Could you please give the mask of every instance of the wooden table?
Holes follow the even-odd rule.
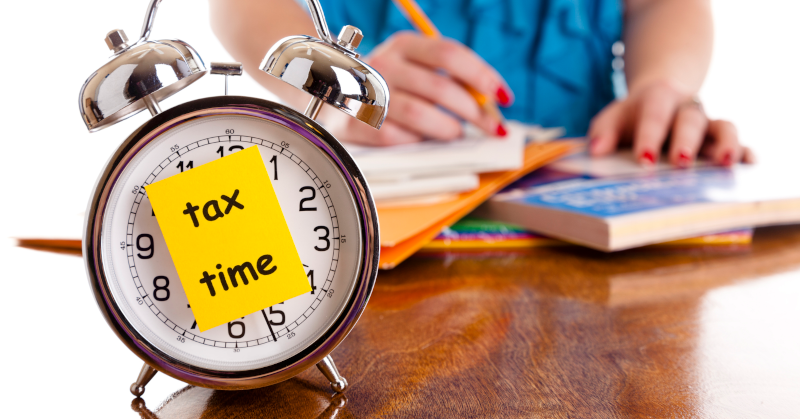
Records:
[[[176,418],[325,417],[598,417],[800,417],[800,227],[758,229],[752,247],[692,249],[642,249],[609,255],[576,247],[544,248],[513,254],[431,257],[417,256],[391,271],[382,272],[363,318],[346,341],[332,355],[351,385],[346,394],[334,397],[316,368],[278,385],[253,391],[228,392],[186,387],[164,401],[146,396],[131,403],[142,417]],[[131,379],[135,372],[125,371]]]

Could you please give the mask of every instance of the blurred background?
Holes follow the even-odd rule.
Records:
[[[86,370],[112,365],[117,369],[130,370],[129,376],[108,377],[113,398],[96,397],[79,409],[102,411],[110,405],[117,409],[131,402],[127,389],[142,363],[113,337],[96,308],[79,258],[63,255],[58,266],[38,266],[38,252],[14,247],[13,237],[79,237],[83,211],[100,170],[119,143],[150,117],[147,111],[95,134],[88,134],[78,112],[77,95],[84,80],[111,56],[103,40],[109,29],[123,28],[131,39],[137,39],[148,0],[120,1],[83,0],[76,2],[12,2],[5,5],[0,26],[7,53],[2,66],[2,141],[0,149],[3,190],[0,230],[0,262],[6,277],[4,295],[18,299],[18,303],[0,305],[10,339],[40,339],[47,344],[23,346],[4,345],[4,355],[9,356],[15,351],[33,351],[42,362],[33,369],[43,373],[52,363],[74,363],[76,377],[66,377],[65,384],[79,386]],[[800,2],[789,0],[714,0],[715,48],[710,72],[700,95],[710,116],[735,121],[743,143],[754,149],[762,165],[797,165],[800,158],[800,135],[794,127],[800,113],[797,42],[800,34],[796,19],[800,14]],[[151,39],[176,38],[186,41],[197,49],[205,62],[233,60],[210,31],[207,2],[195,0],[167,0],[160,7]],[[160,104],[163,109],[200,97],[223,94],[224,78],[208,75],[188,89]],[[247,76],[230,79],[230,93],[272,99],[272,95]],[[147,390],[158,401],[184,385],[159,374]],[[59,359],[53,349],[65,344],[87,345],[86,359]],[[52,310],[52,324],[41,325],[25,323],[25,310]],[[18,390],[41,382],[41,373],[6,381],[3,386]],[[69,407],[76,402],[70,392],[53,392],[53,402]],[[38,270],[48,271],[52,282],[44,284],[27,281],[44,277]],[[34,401],[21,398],[20,406]],[[776,179],[775,182],[791,182],[795,179]]]

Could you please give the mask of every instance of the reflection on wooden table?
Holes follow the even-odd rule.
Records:
[[[134,400],[132,406],[143,417],[175,418],[258,417],[529,417],[535,414],[550,417],[790,417],[800,410],[800,238],[798,226],[756,230],[753,246],[739,249],[635,250],[610,255],[575,247],[541,248],[522,254],[436,258],[415,257],[392,271],[382,272],[363,318],[345,342],[332,355],[351,385],[345,395],[334,398],[325,379],[314,369],[272,387],[249,391],[229,392],[187,387],[166,400]]]

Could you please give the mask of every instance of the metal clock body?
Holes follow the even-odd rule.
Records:
[[[106,40],[117,56],[85,82],[80,101],[82,116],[91,132],[103,128],[146,108],[154,117],[128,137],[109,160],[96,185],[87,212],[83,248],[88,276],[99,307],[115,334],[146,363],[131,390],[138,397],[157,370],[194,385],[222,389],[245,389],[269,385],[289,378],[316,364],[337,392],[346,389],[347,381],[339,375],[329,353],[348,335],[365,308],[376,279],[380,249],[376,209],[363,175],[342,145],[314,119],[325,102],[377,128],[382,123],[388,104],[388,91],[381,77],[352,53],[361,36],[356,28],[346,27],[347,42],[331,43],[320,7],[315,0],[308,2],[323,41],[306,36],[285,38],[268,52],[263,70],[293,84],[306,79],[298,87],[314,96],[304,114],[274,102],[243,96],[221,96],[195,100],[161,112],[158,103],[206,73],[198,53],[182,41],[146,41],[160,0],[151,0],[141,39],[129,47],[122,31],[111,31]],[[258,146],[313,291],[201,333],[198,329],[146,194],[147,185],[249,147]],[[227,75],[241,74],[240,64],[212,64],[212,73],[222,74]],[[308,61],[310,56],[314,63],[297,67],[295,58]],[[115,93],[114,88],[122,85],[124,91]]]

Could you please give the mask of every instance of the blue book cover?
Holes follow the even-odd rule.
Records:
[[[602,250],[610,251],[731,230],[773,224],[800,223],[800,185],[767,167],[739,167],[731,168],[704,166],[688,169],[675,169],[665,165],[648,169],[641,168],[628,156],[621,154],[602,159],[592,159],[584,155],[573,156],[532,173],[509,186],[478,209],[476,215],[489,219],[517,224],[534,231]]]

